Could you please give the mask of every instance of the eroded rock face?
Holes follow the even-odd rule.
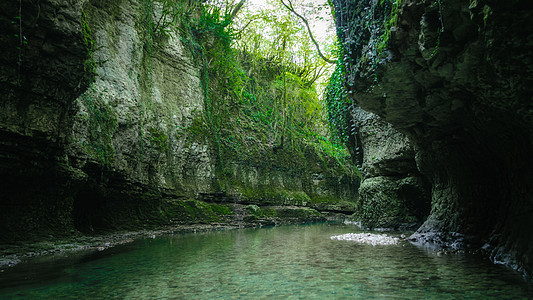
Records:
[[[417,169],[415,161],[415,153],[407,137],[394,129],[390,124],[383,121],[376,114],[367,112],[356,106],[352,111],[352,120],[357,131],[358,149],[363,154],[358,157],[362,159],[361,169],[362,180],[359,192],[359,209],[357,214],[363,226],[372,227],[405,228],[420,225],[429,212],[429,197],[426,184]]]
[[[199,67],[176,29],[162,39],[147,30],[147,12],[157,15],[158,5],[147,7],[152,1],[121,0],[113,2],[98,0],[64,1],[60,0],[24,1],[3,1],[0,5],[0,19],[3,30],[0,34],[2,54],[0,58],[0,182],[0,240],[7,241],[52,235],[113,229],[127,229],[148,225],[182,224],[186,222],[224,222],[233,218],[234,214],[223,211],[225,218],[211,217],[218,202],[253,204],[281,207],[299,205],[292,212],[306,211],[310,213],[275,213],[276,220],[285,216],[294,221],[317,221],[316,209],[352,213],[354,207],[339,205],[327,206],[321,201],[327,197],[349,202],[356,196],[355,185],[341,176],[312,169],[310,175],[285,168],[267,169],[240,162],[224,162],[234,167],[233,177],[217,174],[217,154],[212,144],[202,131],[205,94]],[[231,190],[228,186],[247,186],[249,194]],[[337,188],[339,183],[351,188]]]
[[[11,23],[12,31],[4,36],[7,55],[1,65],[12,67],[2,71],[3,108],[0,117],[2,136],[2,163],[0,170],[5,186],[2,202],[3,232],[18,234],[47,231],[91,230],[125,224],[162,221],[157,211],[162,197],[193,197],[200,192],[211,191],[214,175],[212,156],[207,141],[191,137],[191,126],[195,118],[200,118],[203,108],[203,93],[197,68],[176,35],[160,46],[148,45],[143,23],[144,4],[136,1],[105,2],[95,1],[22,1],[20,17],[18,3],[2,3],[3,22]],[[24,34],[21,45],[11,35]],[[16,65],[18,56],[20,68]]]
[[[413,238],[443,244],[453,244],[460,235],[463,245],[480,246],[488,241],[486,248],[493,257],[506,257],[505,262],[530,273],[533,267],[533,249],[529,244],[533,238],[533,173],[532,149],[533,119],[532,103],[533,65],[532,56],[533,14],[527,1],[425,1],[403,0],[397,9],[389,2],[335,0],[337,25],[347,53],[348,85],[358,105],[379,115],[414,142],[418,167],[432,184],[432,207],[430,216]],[[375,46],[390,36],[385,47]]]
[[[77,172],[69,172],[66,164],[58,164],[58,161],[64,161],[63,150],[68,138],[68,131],[72,123],[68,116],[68,111],[74,100],[87,88],[90,77],[89,73],[85,71],[84,64],[87,58],[81,27],[80,19],[81,1],[71,1],[71,5],[67,6],[62,1],[47,0],[34,3],[30,1],[3,1],[0,5],[0,22],[3,28],[0,34],[2,56],[0,58],[0,89],[1,93],[0,108],[0,195],[2,226],[2,235],[9,236],[15,231],[32,232],[48,219],[53,220],[46,224],[62,228],[72,228],[72,219],[63,217],[72,210],[72,195],[62,192],[66,189],[75,190],[72,184],[84,176]]]

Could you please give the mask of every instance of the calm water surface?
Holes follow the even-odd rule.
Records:
[[[435,252],[418,248],[406,242],[392,246],[379,246],[361,245],[353,242],[331,240],[329,236],[360,231],[351,225],[337,224],[316,224],[314,225],[277,227],[264,229],[250,229],[169,236],[143,240],[97,253],[58,258],[44,258],[14,267],[0,274],[0,298],[113,298],[136,299],[170,298],[177,299],[267,299],[333,299],[403,298],[448,299],[512,299],[533,297],[533,288],[518,275],[502,267],[493,265],[479,256],[467,255],[438,256]]]

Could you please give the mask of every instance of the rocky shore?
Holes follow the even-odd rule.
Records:
[[[57,239],[51,236],[50,239],[37,242],[21,242],[10,244],[5,244],[0,246],[0,272],[4,272],[7,268],[12,267],[22,262],[38,256],[53,255],[64,253],[71,253],[84,251],[89,252],[104,251],[107,249],[132,242],[137,239],[148,238],[154,238],[160,235],[182,233],[199,232],[236,229],[240,226],[224,224],[196,224],[192,225],[177,225],[151,230],[145,230],[118,232],[91,236],[83,235],[76,236],[64,239]]]
[[[401,240],[400,238],[389,236],[386,234],[361,233],[348,233],[346,234],[338,235],[329,237],[333,240],[346,241],[352,241],[363,244],[368,244],[373,246],[380,245],[394,245],[398,244]]]

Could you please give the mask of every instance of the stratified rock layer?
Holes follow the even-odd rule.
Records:
[[[412,238],[421,241],[442,244],[479,246],[488,243],[485,248],[495,261],[508,264],[527,273],[533,270],[533,161],[532,141],[533,129],[532,89],[533,85],[533,12],[528,1],[516,0],[502,2],[478,0],[422,1],[415,0],[391,1],[358,1],[334,0],[338,30],[348,57],[345,58],[350,92],[359,106],[378,115],[408,137],[414,143],[418,168],[430,181],[432,188],[432,207],[430,217]]]

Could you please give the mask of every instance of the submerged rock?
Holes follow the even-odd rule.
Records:
[[[369,244],[373,246],[380,245],[394,245],[399,243],[400,239],[395,237],[388,236],[387,234],[383,234],[361,233],[349,233],[340,235],[330,236],[331,240],[337,240],[354,241],[358,243],[365,244]]]

